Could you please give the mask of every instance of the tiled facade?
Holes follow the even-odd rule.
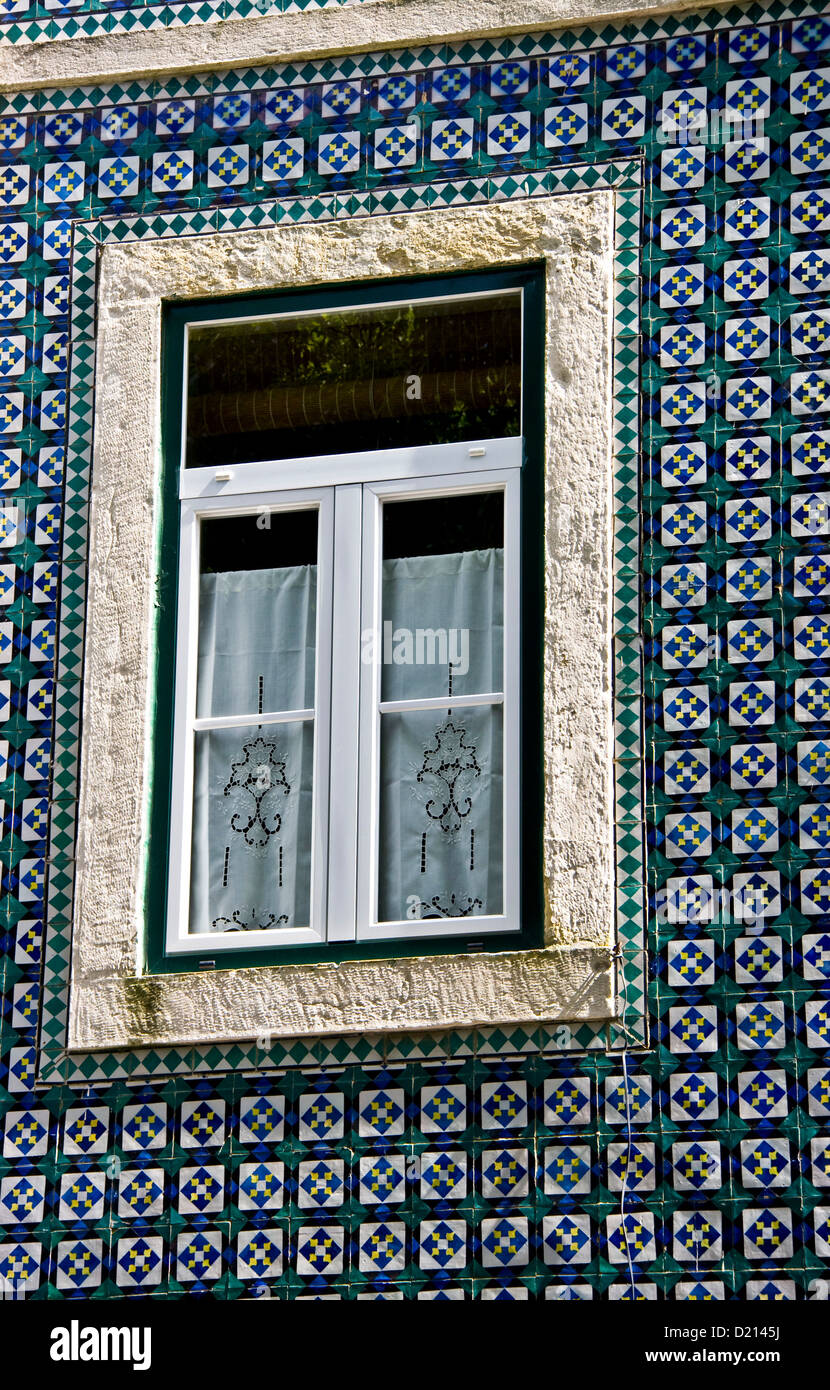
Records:
[[[210,1292],[214,1297],[813,1298],[827,1269],[830,1244],[830,522],[823,479],[830,471],[830,24],[806,6],[767,5],[763,25],[736,11],[632,27],[488,41],[253,71],[12,96],[0,118],[0,681],[4,816],[0,1047],[0,1276],[25,1280],[31,1298]],[[63,1050],[89,469],[96,248],[105,242],[527,197],[590,186],[617,190],[616,415],[617,781],[621,1024],[609,1029],[491,1029],[469,1034],[174,1049],[67,1058]],[[162,24],[154,6],[26,8],[7,0],[2,31],[13,42],[38,26]],[[640,785],[645,783],[648,955],[639,934],[646,899]],[[680,143],[682,126],[703,117],[707,143]],[[724,125],[730,116],[757,122],[745,139]]]

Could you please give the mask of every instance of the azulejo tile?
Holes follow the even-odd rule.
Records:
[[[609,1143],[606,1150],[607,1178],[608,1187],[610,1192],[636,1193],[653,1191],[656,1186],[656,1177],[655,1144],[639,1140],[622,1143]]]
[[[524,1149],[485,1149],[481,1156],[481,1189],[483,1197],[499,1199],[519,1199],[529,1194],[532,1169],[528,1151]],[[565,1145],[561,1157],[561,1190],[581,1190],[579,1184],[584,1181],[585,1160],[575,1150],[569,1151]],[[548,1189],[548,1182],[553,1183],[556,1177],[548,1177],[549,1173],[556,1175],[559,1171],[556,1153],[547,1149],[545,1157],[545,1178],[546,1190],[556,1190],[552,1186]],[[567,1188],[569,1174],[572,1180],[571,1187]],[[590,1172],[590,1159],[586,1170]]]
[[[447,1086],[443,1085],[423,1087],[421,1094],[421,1115],[420,1126],[425,1134],[446,1134],[462,1132],[465,1128],[467,1120],[467,1111],[466,1088],[462,1085]]]
[[[406,1264],[407,1228],[404,1222],[367,1222],[360,1225],[357,1236],[358,1258],[358,1268],[363,1273],[372,1273],[376,1272],[386,1274],[397,1273],[403,1270]]]
[[[434,120],[430,127],[430,158],[437,162],[468,159],[473,152],[474,132],[474,121],[468,118],[450,119]]]
[[[164,1271],[164,1242],[160,1236],[121,1236],[115,1244],[115,1282],[120,1287],[131,1289],[156,1287],[161,1283]]]
[[[614,97],[603,101],[601,112],[601,135],[603,140],[613,141],[625,139],[633,142],[644,135],[648,111],[646,96],[631,95]]]
[[[172,135],[177,136],[191,133],[194,129],[196,110],[194,102],[182,99],[161,102],[157,105],[155,115],[155,131],[157,135],[164,136]]]
[[[68,1155],[98,1155],[107,1152],[110,1118],[108,1110],[103,1106],[72,1107],[67,1112],[64,1121],[62,1151]]]
[[[392,1087],[388,1089],[361,1091],[358,1103],[358,1131],[361,1136],[389,1137],[403,1135],[405,1127],[405,1095],[403,1089]]]
[[[800,942],[803,963],[802,972],[806,980],[827,980],[830,976],[830,933],[806,933]]]
[[[45,1202],[46,1177],[42,1175],[8,1175],[0,1180],[0,1220],[4,1226],[38,1223],[42,1220]]]
[[[657,1255],[654,1213],[647,1211],[609,1214],[605,1219],[606,1254],[611,1264],[642,1264],[651,1262]]]
[[[431,100],[435,105],[448,104],[460,104],[469,96],[471,88],[470,68],[455,66],[441,69],[434,73],[431,79]]]
[[[128,1220],[158,1216],[163,1212],[165,1205],[165,1175],[163,1169],[150,1167],[141,1169],[124,1169],[118,1176],[118,1198],[117,1213],[120,1220]]]
[[[763,1278],[756,1280],[748,1280],[746,1284],[746,1297],[748,1301],[795,1301],[797,1296],[795,1281],[787,1279]]]
[[[182,149],[171,152],[160,152],[153,155],[151,189],[155,193],[183,192],[192,188],[194,177],[194,155],[190,149]]]
[[[379,83],[377,97],[378,110],[382,112],[397,112],[410,109],[415,104],[417,97],[417,86],[414,78],[404,74],[400,74],[388,78]]]
[[[377,170],[384,170],[408,167],[416,163],[417,155],[417,132],[415,126],[399,125],[378,128],[375,132],[374,141],[374,165]]]
[[[4,1288],[12,1290],[24,1297],[36,1292],[40,1286],[42,1269],[44,1260],[44,1248],[40,1242],[24,1240],[13,1240],[0,1244],[0,1277],[4,1282]]]
[[[415,1170],[420,1170],[420,1164],[406,1158],[403,1154],[384,1154],[360,1157],[358,1165],[358,1200],[365,1205],[397,1205],[405,1200],[407,1193],[407,1177]]]
[[[700,1124],[717,1119],[720,1113],[719,1086],[717,1073],[705,1071],[676,1072],[668,1083],[670,1115],[673,1121]]]
[[[250,123],[252,112],[252,104],[250,96],[245,93],[238,92],[227,94],[213,99],[212,124],[214,129],[242,129]]]
[[[697,1007],[693,1005],[669,1009],[668,1038],[670,1050],[676,1053],[690,1053],[713,1052],[717,1050],[718,1041],[717,1026],[717,1010],[712,1006]]]
[[[0,227],[0,263],[4,265],[13,265],[25,260],[27,251],[29,230],[28,225],[21,221],[6,221]]]
[[[427,1201],[457,1201],[466,1197],[468,1189],[468,1155],[462,1150],[442,1150],[437,1152],[427,1151],[419,1155],[418,1164],[420,1176],[420,1197]]]
[[[301,1097],[299,1103],[299,1126],[298,1133],[301,1140],[330,1141],[343,1138],[345,1119],[345,1101],[342,1093],[333,1091],[316,1094],[306,1094]]]
[[[717,1190],[723,1185],[721,1147],[719,1142],[710,1140],[677,1141],[671,1147],[672,1187],[679,1192],[695,1192]]]
[[[743,1237],[743,1253],[748,1260],[783,1260],[793,1256],[794,1213],[787,1207],[766,1207],[762,1208],[748,1208],[741,1213]]]
[[[830,1007],[826,999],[806,1001],[804,1008],[805,1034],[808,1046],[820,1050],[826,1050],[830,1045]]]
[[[106,1174],[100,1171],[94,1172],[66,1173],[61,1177],[59,1206],[58,1213],[61,1220],[70,1224],[77,1221],[100,1221],[104,1214]]]
[[[589,139],[590,111],[586,102],[571,101],[565,104],[549,107],[544,114],[544,141],[547,148],[556,150],[582,146]]]
[[[108,107],[102,110],[99,125],[100,138],[107,142],[122,141],[127,142],[133,140],[138,135],[139,127],[139,107],[132,105]]]
[[[182,1147],[186,1149],[222,1147],[225,1135],[225,1101],[186,1101],[181,1105],[179,1140]]]
[[[489,116],[487,120],[487,153],[494,156],[515,155],[527,152],[530,148],[531,134],[530,114],[525,112],[511,112],[505,114]]]
[[[481,1088],[481,1122],[485,1130],[522,1128],[527,1122],[528,1115],[527,1096],[527,1083],[523,1081],[510,1082],[484,1083]]]
[[[322,1275],[328,1277],[343,1274],[346,1250],[346,1233],[344,1228],[338,1225],[308,1225],[300,1227],[297,1233],[296,1262],[297,1274],[311,1276]]]
[[[739,937],[734,944],[735,962],[735,978],[738,984],[755,984],[776,982],[783,979],[783,953],[781,940],[775,937]]]
[[[439,1220],[423,1220],[418,1227],[418,1263],[421,1270],[449,1272],[463,1269],[467,1261],[468,1231],[466,1222],[462,1220]]]
[[[68,112],[57,115],[46,117],[43,123],[42,139],[45,147],[69,147],[78,145],[81,141],[83,134],[84,122],[81,116]]]
[[[544,1082],[544,1123],[555,1126],[569,1125],[577,1126],[589,1124],[591,1116],[591,1083],[588,1077],[568,1077],[553,1079]]]
[[[360,167],[361,151],[360,135],[355,132],[339,131],[334,134],[319,136],[317,151],[317,169],[320,174],[346,174],[354,172]]]
[[[284,1131],[285,1098],[278,1094],[263,1094],[244,1098],[240,1103],[238,1136],[241,1144],[250,1145],[265,1143],[273,1144],[282,1140]]]
[[[55,1284],[58,1289],[64,1291],[74,1291],[94,1289],[100,1285],[103,1277],[103,1241],[97,1237],[83,1240],[79,1239],[58,1242],[54,1253],[55,1269]]]
[[[660,187],[665,193],[680,192],[703,188],[706,178],[706,163],[705,154],[701,147],[689,145],[676,148],[663,149],[660,158]]]
[[[777,1067],[765,1067],[760,1069],[742,1071],[737,1078],[737,1086],[739,1113],[743,1119],[760,1119],[764,1120],[784,1117],[788,1112],[788,1084],[786,1071]]]
[[[193,1232],[181,1232],[176,1238],[176,1259],[175,1278],[179,1283],[206,1282],[213,1282],[222,1276],[222,1232],[206,1229]]]
[[[121,1118],[123,1148],[128,1151],[159,1149],[166,1144],[168,1106],[163,1102],[145,1102],[140,1104],[125,1106]]]
[[[823,1116],[830,1115],[830,1068],[810,1068],[806,1074],[806,1104],[808,1104],[808,1112],[812,1115]]]
[[[284,1265],[285,1233],[281,1228],[264,1227],[253,1231],[243,1231],[237,1236],[236,1257],[236,1273],[238,1278],[244,1280],[254,1280],[278,1278],[282,1274]]]
[[[0,169],[0,205],[12,208],[26,203],[29,193],[30,174],[26,165],[10,165]]]
[[[262,148],[262,176],[265,181],[296,180],[302,176],[305,166],[305,141],[300,137],[284,137],[279,139],[265,142]]]
[[[700,1280],[690,1281],[680,1280],[674,1285],[673,1296],[676,1301],[724,1301],[726,1297],[726,1291],[723,1281],[706,1279]]]
[[[749,1189],[770,1189],[788,1187],[791,1181],[791,1167],[788,1140],[776,1138],[761,1138],[740,1141],[740,1174],[742,1186]]]
[[[527,1217],[491,1217],[482,1221],[480,1235],[482,1264],[485,1269],[509,1269],[518,1268],[528,1264],[530,1259],[529,1224]]]
[[[80,201],[84,195],[86,167],[82,161],[68,160],[45,163],[42,188],[44,200],[48,203],[74,203]]]
[[[243,185],[248,181],[249,173],[250,152],[247,145],[212,146],[207,153],[207,185],[211,188],[231,188]]]
[[[297,1198],[300,1208],[336,1208],[343,1204],[346,1196],[344,1161],[340,1159],[312,1160],[300,1163],[297,1177],[298,1189]]]
[[[285,1168],[282,1162],[275,1161],[263,1162],[241,1163],[236,1178],[238,1189],[237,1201],[241,1211],[266,1211],[277,1210],[283,1206],[285,1194]]]
[[[825,1188],[830,1187],[830,1138],[822,1136],[810,1140],[810,1174],[813,1185],[818,1188]]]
[[[203,1215],[221,1212],[224,1202],[225,1171],[221,1165],[212,1165],[186,1166],[178,1171],[178,1212],[183,1215]],[[152,1184],[150,1191],[154,1190],[156,1184]]]
[[[361,103],[361,88],[359,82],[336,82],[324,84],[322,88],[322,110],[325,115],[346,116],[356,115],[360,111]]]
[[[729,318],[724,325],[723,351],[727,361],[752,361],[770,356],[770,321],[766,314],[755,314],[755,316],[744,318]],[[741,420],[740,410],[747,409],[735,396],[739,388],[734,385],[730,393],[731,399],[727,408],[738,412],[726,417],[732,420]],[[766,411],[767,417],[772,411],[772,393],[768,384],[762,402],[771,408]]]

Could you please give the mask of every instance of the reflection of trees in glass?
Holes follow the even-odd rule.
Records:
[[[454,304],[404,305],[386,309],[312,314],[307,317],[213,326],[192,331],[189,349],[189,463],[214,462],[205,440],[236,437],[231,450],[237,458],[276,456],[456,440],[519,433],[520,311],[518,295]],[[290,432],[294,438],[289,446],[274,439],[258,454],[256,436]],[[326,440],[325,434],[340,427],[337,439]]]
[[[517,296],[503,297],[460,307],[403,305],[390,309],[313,314],[306,318],[223,325],[193,329],[189,342],[189,384],[192,395],[209,390],[231,391],[424,373],[428,371],[476,369],[520,360],[520,310]]]

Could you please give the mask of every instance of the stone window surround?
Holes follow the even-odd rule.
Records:
[[[611,695],[611,335],[614,194],[594,190],[516,202],[105,246],[99,272],[95,434],[90,515],[89,582],[83,708],[89,711],[82,744],[68,1047],[72,1050],[225,1041],[258,1037],[316,1037],[614,1017],[613,725]],[[162,302],[373,278],[507,266],[542,259],[546,268],[546,442],[545,797],[544,854],[546,910],[545,949],[322,964],[296,964],[150,976],[141,970],[153,690],[154,580],[158,531]]]

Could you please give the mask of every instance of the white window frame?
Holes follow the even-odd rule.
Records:
[[[462,495],[466,492],[500,491],[504,497],[504,622],[503,691],[466,696],[381,702],[381,661],[366,665],[362,674],[359,747],[363,765],[358,810],[359,814],[357,940],[431,939],[463,935],[514,932],[520,930],[520,642],[520,476],[523,444],[519,438],[503,442],[509,463],[493,473],[457,473],[433,478],[415,488],[411,482],[386,480],[364,485],[363,562],[363,626],[378,635],[382,630],[382,507],[385,500],[401,501]],[[502,914],[462,918],[418,919],[416,929],[407,921],[377,923],[379,841],[380,733],[382,713],[412,710],[444,710],[498,703],[503,710]],[[377,655],[381,643],[376,640],[374,650]]]
[[[180,468],[180,547],[166,952],[187,958],[230,951],[275,950],[361,941],[417,941],[520,931],[520,678],[520,512],[521,436],[497,439],[238,465],[231,468]],[[376,915],[379,808],[380,661],[362,663],[362,632],[381,631],[381,518],[383,502],[485,492],[504,492],[504,690],[498,693],[505,712],[503,735],[503,911],[500,915],[378,924]],[[314,707],[309,710],[284,712],[262,723],[314,718],[314,728],[310,927],[194,935],[189,930],[195,732],[203,728],[258,724],[257,716],[196,718],[199,580],[199,527],[201,520],[316,507],[318,511],[317,616]],[[447,709],[495,701],[470,696],[400,703],[401,707]],[[297,490],[298,477],[318,485]]]
[[[327,799],[319,795],[323,774],[321,760],[328,747],[331,682],[325,669],[321,680],[320,663],[327,665],[332,629],[330,558],[333,550],[333,519],[334,501],[333,490],[290,490],[278,494],[244,492],[194,503],[185,499],[180,503],[179,562],[171,812],[166,947],[170,953],[189,955],[230,947],[250,949],[273,946],[274,933],[265,930],[242,933],[193,933],[189,932],[195,738],[197,731],[213,728],[312,720],[315,726],[313,763],[310,927],[280,931],[286,945],[315,945],[324,940],[325,906],[325,880],[323,874],[327,835]],[[311,710],[282,711],[274,717],[253,715],[198,718],[196,714],[198,659],[200,521],[248,515],[253,519],[267,510],[289,511],[313,508],[318,511],[318,552],[315,701]]]

